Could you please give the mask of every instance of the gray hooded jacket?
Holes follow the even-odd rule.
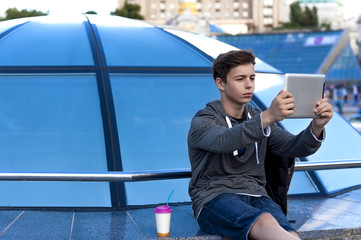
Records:
[[[198,216],[199,212],[206,203],[222,193],[236,193],[267,196],[265,188],[266,182],[264,163],[267,148],[279,156],[292,157],[304,157],[314,153],[321,146],[321,141],[315,138],[310,129],[310,125],[303,131],[297,135],[294,135],[273,124],[266,129],[262,129],[261,117],[261,111],[249,105],[245,105],[245,120],[240,123],[226,115],[225,111],[220,101],[215,101],[210,103],[203,109],[196,113],[192,120],[190,129],[188,135],[188,148],[192,171],[192,176],[189,186],[189,192],[193,205],[194,215]],[[246,148],[244,153],[238,155],[235,150]]]

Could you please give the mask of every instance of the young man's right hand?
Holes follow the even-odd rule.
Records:
[[[288,116],[293,114],[295,110],[295,101],[292,94],[288,92],[287,92],[282,89],[274,99],[271,104],[269,108],[262,113],[261,118],[262,116],[262,122],[264,130],[266,128],[275,122],[280,121],[287,117]]]

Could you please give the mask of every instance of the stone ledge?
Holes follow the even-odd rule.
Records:
[[[94,212],[52,211],[24,211],[18,210],[0,211],[0,232],[2,232],[1,238],[12,240],[22,239],[125,239],[157,239],[154,215],[153,209],[142,209],[123,211]],[[177,240],[230,240],[224,237],[211,235],[201,231],[195,219],[193,218],[190,206],[173,207],[174,212],[172,221],[170,238],[164,239]],[[313,230],[299,231],[299,235],[304,240],[352,240],[361,239],[361,227],[348,227],[348,228]],[[71,233],[68,232],[72,229]]]
[[[306,240],[352,240],[361,239],[361,228],[350,228],[346,229],[335,229],[321,230],[305,231],[299,232],[301,239]]]
[[[198,236],[196,237],[185,237],[169,238],[164,238],[162,239],[173,240],[228,240],[228,238],[217,236]],[[156,239],[151,239],[154,240],[158,240],[163,238],[158,238]]]
[[[299,236],[300,236],[302,240],[357,240],[361,239],[361,228],[352,228],[350,229],[333,229],[323,230],[305,231],[299,232]],[[164,239],[173,240],[229,240],[229,238],[218,236],[209,235],[207,236],[185,237],[168,238],[164,238]],[[156,240],[161,239],[159,238],[157,239],[153,239],[151,240]]]

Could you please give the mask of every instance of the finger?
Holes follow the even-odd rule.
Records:
[[[328,114],[332,116],[333,115],[333,111],[332,106],[328,106],[326,107],[321,109],[320,112],[321,116],[323,114]]]
[[[315,113],[318,115],[322,115],[324,113],[329,113],[333,114],[333,110],[331,105],[330,107],[330,104],[326,103],[322,103],[322,104],[318,106],[315,110]]]
[[[327,106],[323,104],[320,105],[314,109],[314,112],[317,114],[315,115],[319,115],[327,111],[328,111],[327,108]]]
[[[283,98],[283,102],[284,104],[295,103],[295,99],[293,97],[289,97],[284,99]]]
[[[284,108],[289,110],[290,109],[294,109],[295,107],[295,103],[293,102],[288,102],[290,103],[285,103],[284,106]]]
[[[293,98],[293,95],[289,92],[285,91],[284,94],[285,98]]]
[[[326,114],[333,114],[333,110],[327,106],[325,107],[323,107],[319,109],[316,109],[315,113],[319,115]]]
[[[317,105],[319,105],[324,102],[328,103],[328,99],[325,95],[324,98],[320,99],[317,103]]]
[[[281,93],[281,94],[277,96],[277,98],[281,105],[282,104],[293,102],[295,101],[291,93],[285,92]]]
[[[289,109],[284,112],[284,117],[294,114],[295,111],[293,107],[292,109]]]
[[[288,92],[283,89],[277,94],[277,97],[281,96],[282,98],[293,97],[292,93]]]
[[[330,120],[332,118],[333,114],[328,112],[327,112],[320,114],[319,117],[325,119]]]

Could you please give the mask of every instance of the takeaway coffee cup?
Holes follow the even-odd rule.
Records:
[[[172,211],[170,207],[165,205],[163,205],[155,208],[154,211],[156,220],[156,224],[158,237],[167,237],[169,236],[170,228],[171,215]]]

